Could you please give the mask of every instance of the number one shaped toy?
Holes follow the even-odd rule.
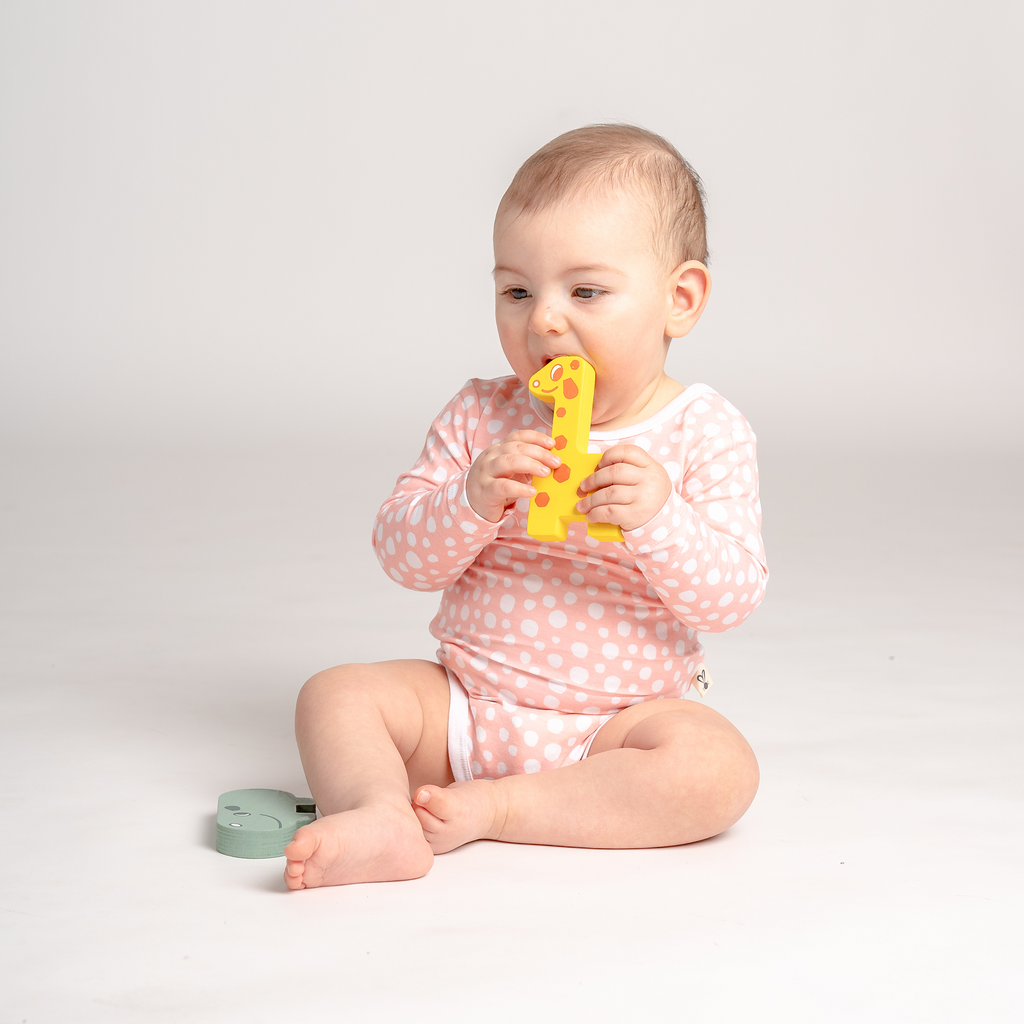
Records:
[[[578,357],[559,357],[546,365],[529,380],[530,395],[555,406],[551,434],[555,441],[555,449],[563,463],[547,477],[533,476],[532,485],[538,492],[530,501],[527,530],[530,536],[543,541],[563,541],[567,539],[569,522],[587,522],[587,534],[600,541],[623,541],[620,526],[607,523],[590,523],[575,507],[581,495],[576,492],[580,483],[593,472],[601,458],[601,454],[588,452],[595,379],[595,371],[590,363]]]

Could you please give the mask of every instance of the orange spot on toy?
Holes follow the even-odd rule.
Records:
[[[585,360],[574,357],[568,360],[556,359],[535,374],[529,381],[530,390],[538,399],[554,405],[554,417],[562,419],[558,427],[565,432],[555,439],[557,449],[565,452],[563,463],[550,476],[534,477],[532,483],[537,492],[530,503],[527,531],[534,538],[544,541],[563,541],[567,539],[569,522],[586,522],[588,535],[602,541],[623,541],[622,531],[616,524],[592,523],[574,509],[579,497],[585,496],[579,485],[595,470],[602,454],[588,452],[594,389],[596,381],[593,367]],[[552,381],[561,381],[561,388],[551,386]]]

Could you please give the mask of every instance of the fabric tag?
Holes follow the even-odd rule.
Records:
[[[708,689],[713,685],[713,681],[708,673],[703,663],[698,668],[690,683],[691,688],[703,699]]]

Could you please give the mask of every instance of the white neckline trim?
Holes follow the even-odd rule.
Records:
[[[689,386],[652,416],[642,422],[625,427],[607,431],[591,430],[589,437],[593,441],[612,441],[645,433],[681,412],[685,407],[705,394],[715,394],[714,389],[704,383],[696,383]],[[531,409],[550,426],[553,422],[552,406],[537,399],[531,393],[530,398]]]

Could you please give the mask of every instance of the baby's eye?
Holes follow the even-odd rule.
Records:
[[[597,297],[601,293],[601,289],[589,287],[581,286],[573,289],[573,295],[578,298],[585,299],[589,299]]]
[[[529,296],[529,292],[525,289],[517,287],[510,287],[505,290],[504,294],[508,295],[515,300],[522,300]]]

